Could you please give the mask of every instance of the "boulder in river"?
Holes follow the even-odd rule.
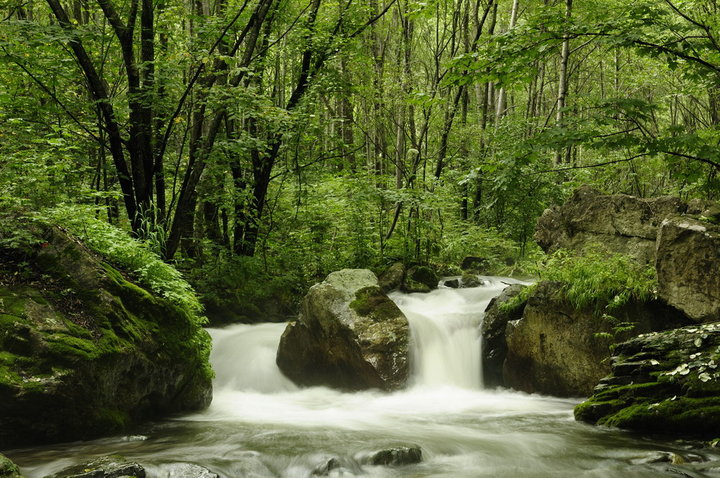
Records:
[[[405,316],[380,288],[377,277],[369,270],[360,269],[332,272],[323,282],[312,286],[303,300],[298,320],[290,323],[283,334],[277,351],[277,365],[285,375],[299,385],[323,385],[346,390],[360,390],[374,388],[393,390],[405,386],[408,375],[408,356],[409,326]]]
[[[361,463],[377,466],[401,466],[419,463],[422,461],[422,451],[419,446],[414,445],[410,446],[399,446],[375,451],[365,454],[361,454],[357,460]]]
[[[434,289],[436,289],[440,279],[434,269],[428,266],[420,266],[422,265],[409,268],[406,273],[403,285],[402,290],[409,293],[418,292],[429,292]]]
[[[659,286],[659,295],[670,304],[679,309],[696,322],[709,322],[720,321],[720,227],[688,217],[677,216],[663,220],[657,240],[656,264]]]
[[[123,457],[116,455],[111,455],[98,458],[90,462],[72,466],[45,478],[146,478],[145,469],[137,463],[128,461]]]
[[[210,344],[209,337],[190,313],[134,284],[119,271],[101,260],[71,236],[55,226],[32,231],[43,241],[32,251],[0,250],[0,449],[38,443],[83,439],[120,432],[142,421],[174,413],[198,410],[207,406],[211,398],[211,373],[207,360]]]
[[[601,381],[590,398],[575,408],[576,419],[591,423],[612,426],[644,432],[701,435],[716,439],[720,426],[720,323],[695,325],[667,331],[641,335],[617,346],[612,361],[612,373]]]

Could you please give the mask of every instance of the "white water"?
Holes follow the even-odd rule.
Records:
[[[226,478],[312,478],[314,470],[333,456],[344,466],[329,473],[331,477],[606,477],[639,477],[678,476],[677,470],[691,477],[720,476],[720,457],[716,451],[701,452],[706,462],[677,466],[643,461],[657,451],[686,453],[682,444],[657,441],[575,422],[571,412],[576,400],[528,395],[507,390],[481,390],[479,328],[486,303],[505,286],[499,279],[490,279],[483,287],[471,289],[440,289],[428,294],[392,295],[411,323],[413,345],[413,380],[408,390],[390,394],[378,392],[344,393],[321,387],[299,389],[287,380],[275,366],[275,351],[285,324],[238,325],[212,331],[214,348],[211,359],[216,372],[214,399],[208,411],[148,427],[141,436],[121,437],[10,453],[29,478],[39,478],[86,457],[118,452],[145,465],[151,478],[172,477],[172,462],[192,462],[206,467]],[[417,444],[423,451],[423,463],[396,468],[362,465],[361,455],[387,446]]]

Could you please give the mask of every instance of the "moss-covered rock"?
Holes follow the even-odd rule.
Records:
[[[617,346],[612,362],[612,374],[601,381],[590,398],[575,408],[575,419],[593,423],[646,432],[677,433],[714,438],[720,428],[720,322],[688,327],[662,332],[641,335]]]
[[[508,320],[505,332],[507,353],[503,366],[503,382],[505,386],[528,392],[536,392],[562,396],[587,396],[599,380],[610,372],[610,346],[614,343],[645,332],[668,329],[688,324],[689,320],[676,310],[657,301],[631,301],[612,312],[617,323],[634,323],[630,330],[616,331],[613,322],[601,317],[597,310],[604,310],[606,304],[599,304],[598,309],[592,307],[576,308],[565,297],[563,284],[555,282],[545,281],[538,283],[529,297],[519,320]]]
[[[333,272],[322,282],[312,287],[303,301],[299,319],[289,324],[282,336],[277,355],[277,364],[286,376],[300,385],[323,385],[348,390],[358,390],[370,388],[389,390],[400,388],[405,384],[408,374],[408,355],[409,325],[404,315],[380,288],[377,278],[371,271],[359,269]]]
[[[67,234],[55,227],[47,227],[36,232],[44,241],[30,256],[14,257],[11,250],[2,250],[0,266],[0,447],[87,438],[121,431],[141,421],[173,413],[199,409],[208,405],[211,397],[211,372],[207,361],[210,345],[208,336],[190,313],[132,283],[120,272],[102,261]],[[20,281],[16,272],[20,258],[30,272]]]
[[[0,453],[0,478],[24,478],[20,473],[19,468],[11,461],[6,457]]]

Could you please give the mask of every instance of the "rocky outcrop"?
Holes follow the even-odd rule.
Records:
[[[688,217],[672,217],[663,221],[657,241],[656,264],[659,286],[659,295],[670,304],[681,310],[689,317],[698,322],[707,322],[720,321],[720,227]]]
[[[617,346],[612,361],[612,374],[602,380],[590,399],[575,408],[576,419],[588,422],[640,431],[679,434],[705,435],[710,438],[716,437],[720,428],[720,323],[691,326],[664,332],[642,335]]]
[[[3,249],[0,253],[0,448],[36,443],[80,439],[122,431],[141,421],[173,413],[202,409],[209,404],[211,397],[211,374],[207,360],[210,344],[209,337],[190,313],[130,282],[122,273],[105,263],[60,229],[48,227],[36,232],[41,241],[32,252]]]
[[[392,301],[381,291],[377,278],[371,271],[359,269],[333,272],[321,283],[314,285],[303,300],[299,318],[288,325],[281,339],[277,354],[277,364],[285,375],[299,385],[323,385],[346,390],[359,390],[373,388],[388,390],[397,389],[405,385],[408,374],[408,352],[409,330],[407,319]]]
[[[417,265],[407,268],[402,263],[398,262],[393,264],[380,274],[379,279],[379,285],[383,292],[389,292],[395,290],[400,290],[407,293],[426,293],[437,288],[439,281],[439,277],[436,271],[432,267],[420,265]]]
[[[500,295],[492,299],[486,309],[481,328],[481,340],[483,383],[485,387],[504,386],[503,373],[503,364],[507,355],[507,347],[505,333],[508,322],[519,320],[522,316],[525,307],[525,303],[511,309],[506,310],[502,305],[507,303],[521,292],[525,286],[518,284],[514,284],[504,289]]]
[[[553,252],[560,248],[580,250],[587,245],[595,243],[604,245],[610,251],[632,256],[645,263],[653,263],[655,256],[655,243],[660,225],[665,218],[686,212],[688,206],[679,199],[672,197],[664,197],[645,199],[627,195],[606,195],[588,186],[582,186],[574,192],[564,205],[546,209],[536,225],[535,240],[547,252]]]
[[[610,372],[609,360],[611,344],[648,331],[662,330],[687,324],[687,320],[677,311],[657,301],[631,302],[612,313],[618,322],[634,322],[632,330],[619,333],[613,330],[613,324],[599,315],[595,310],[603,310],[606,304],[599,304],[597,308],[577,309],[568,303],[563,294],[561,285],[553,282],[540,282],[528,299],[520,319],[507,321],[504,338],[507,349],[502,368],[503,385],[519,390],[563,396],[587,396],[598,381]],[[502,357],[502,347],[497,325],[488,325],[486,340],[491,337],[496,345],[492,364],[496,367]],[[485,373],[490,377],[497,376],[497,367]],[[504,314],[519,313],[510,310]]]

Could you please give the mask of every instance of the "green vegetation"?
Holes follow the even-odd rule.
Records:
[[[535,273],[539,280],[559,283],[563,299],[568,301],[572,306],[578,309],[591,308],[597,316],[612,320],[612,312],[626,304],[631,300],[646,301],[654,297],[657,289],[657,280],[654,266],[642,265],[630,257],[610,252],[599,246],[588,248],[578,255],[566,250],[559,250],[549,256],[536,267]],[[526,302],[536,288],[535,284],[523,289],[519,294],[500,306],[505,311],[516,309]],[[628,324],[614,324],[621,330]]]

